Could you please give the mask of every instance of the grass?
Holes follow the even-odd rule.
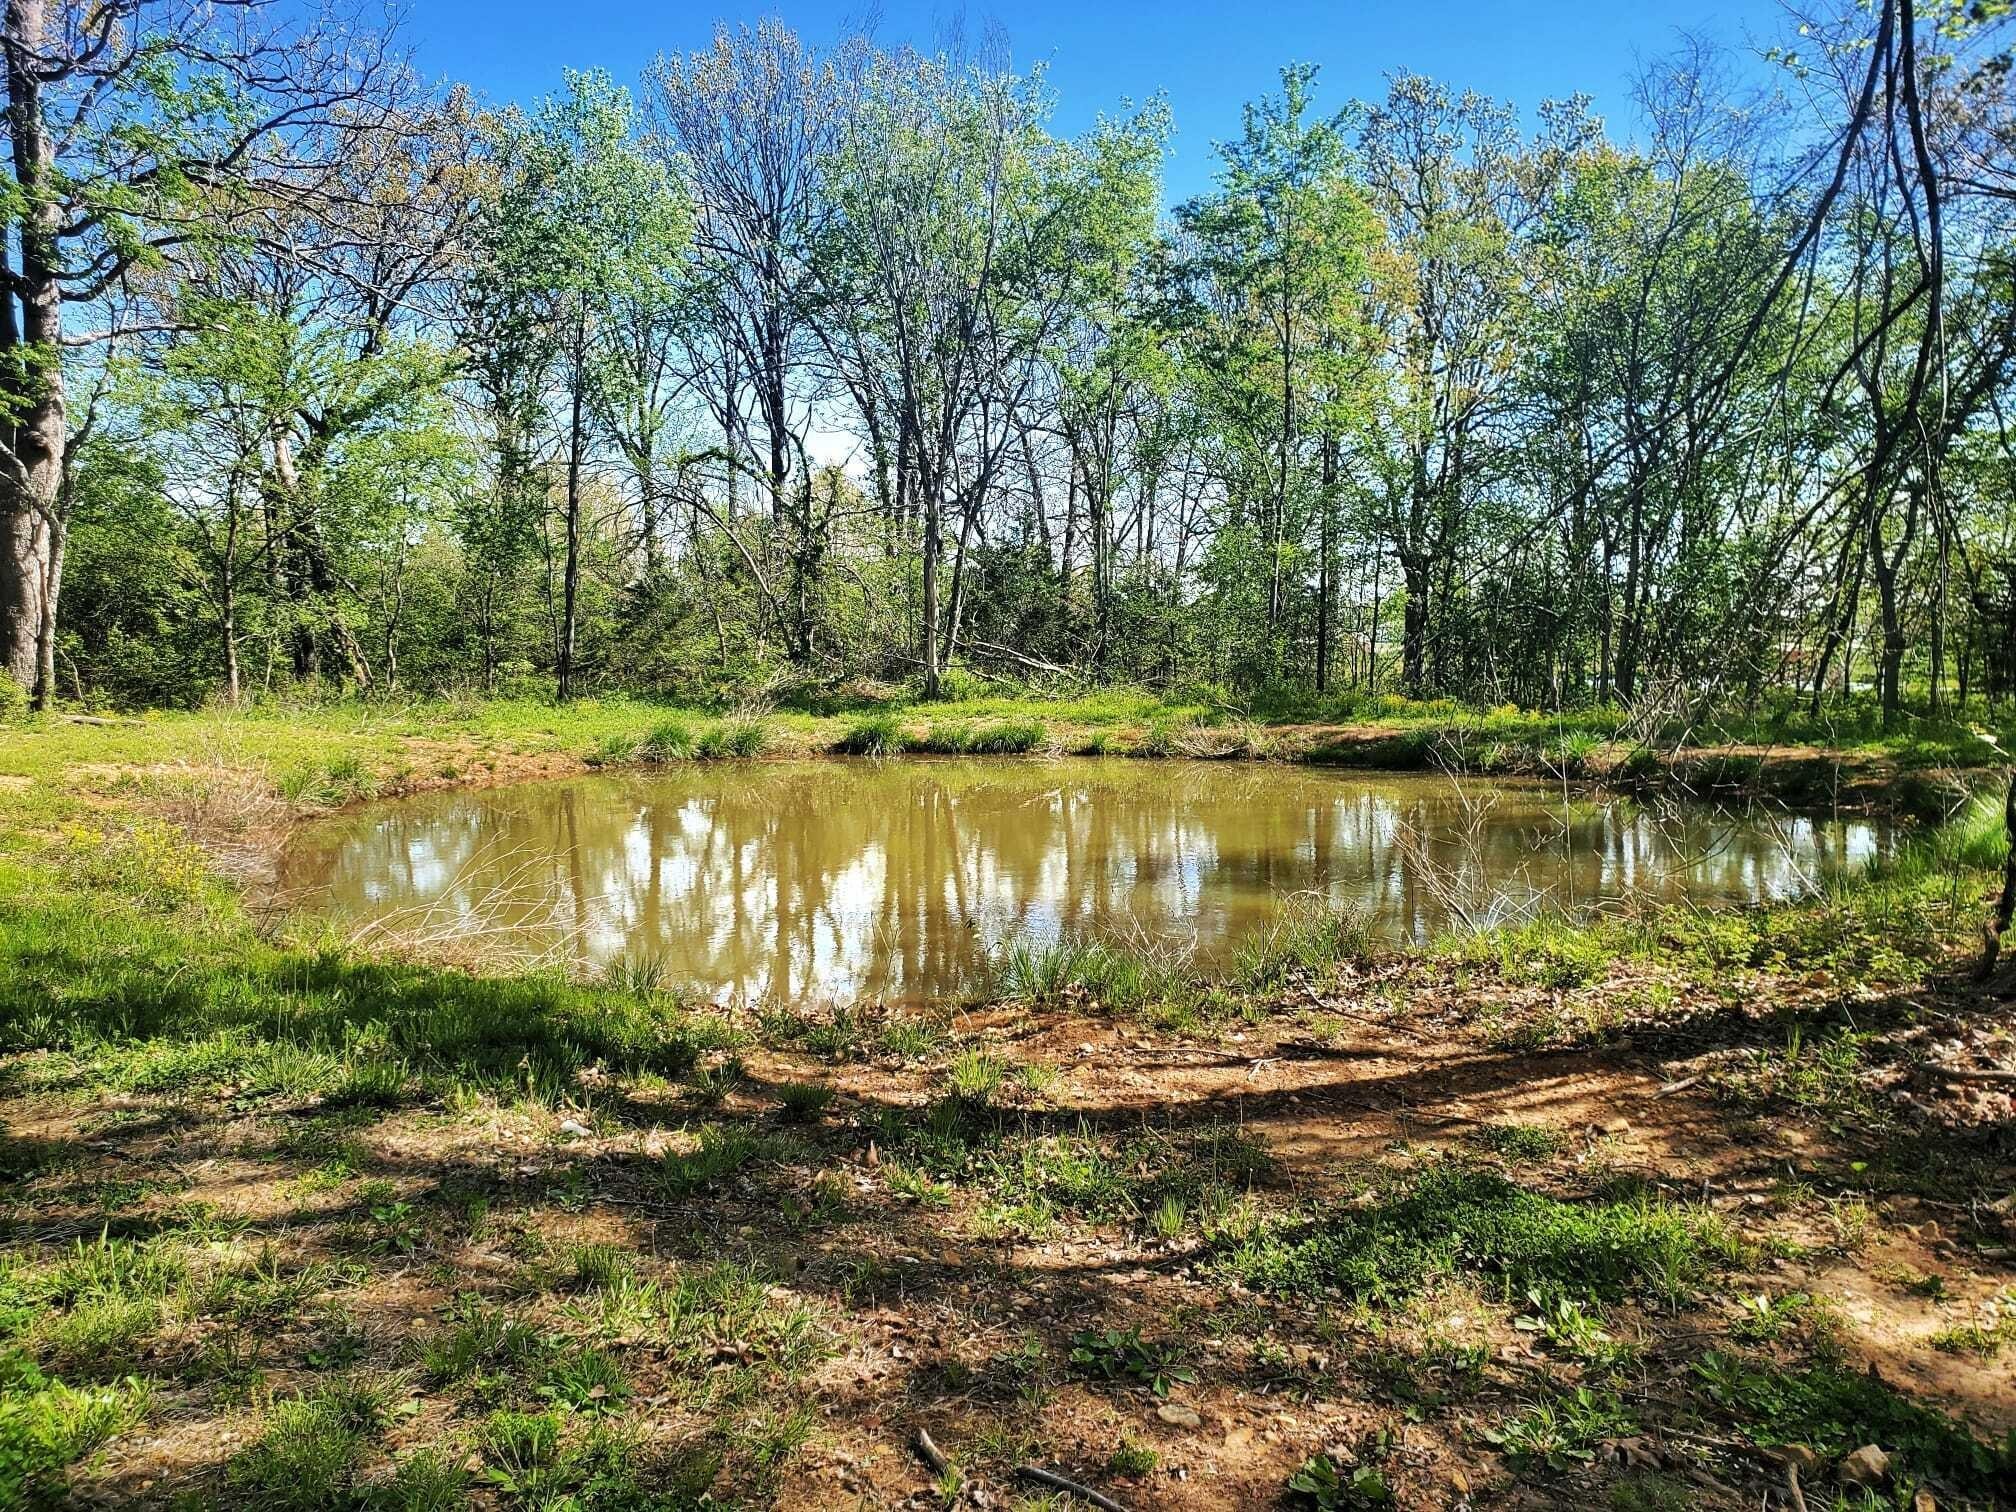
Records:
[[[1508,1299],[1527,1295],[1608,1301],[1640,1295],[1669,1301],[1683,1297],[1716,1269],[1741,1260],[1738,1242],[1711,1216],[1640,1197],[1566,1202],[1514,1183],[1493,1172],[1450,1160],[1430,1167],[1365,1208],[1334,1208],[1221,1246],[1221,1264],[1247,1284],[1275,1292],[1325,1293],[1388,1306],[1401,1303],[1435,1282],[1459,1276],[1474,1277]]]
[[[308,1395],[276,1404],[267,1415],[265,1430],[253,1446],[230,1463],[228,1478],[235,1491],[260,1505],[290,1512],[309,1512],[355,1501],[357,1475],[364,1452],[384,1426],[389,1405],[384,1388],[357,1381],[336,1381]]]
[[[1933,1476],[1965,1494],[2005,1497],[2016,1490],[2016,1440],[1990,1443],[1940,1412],[1909,1400],[1879,1379],[1836,1363],[1820,1361],[1789,1370],[1769,1361],[1712,1349],[1695,1361],[1693,1375],[1705,1398],[1725,1417],[1734,1417],[1747,1437],[1759,1445],[1804,1444],[1830,1459],[1871,1441],[1884,1447],[1898,1463],[1901,1483]]]
[[[188,836],[249,838],[285,812],[586,757],[652,762],[852,748],[1310,754],[1304,735],[1263,729],[1268,709],[1110,692],[1059,706],[1000,699],[750,716],[611,701],[179,715],[104,726],[1,726],[0,847],[0,1070],[13,1133],[0,1146],[0,1504],[59,1502],[69,1476],[96,1495],[159,1435],[202,1439],[211,1460],[157,1495],[195,1505],[401,1507],[770,1505],[829,1437],[860,1447],[817,1367],[833,1353],[890,1362],[889,1388],[921,1407],[960,1401],[958,1454],[1040,1448],[1060,1403],[1093,1399],[1133,1415],[1098,1451],[1113,1476],[1148,1477],[1186,1452],[1138,1403],[1229,1389],[1499,1459],[1540,1496],[1655,1493],[1585,1451],[1654,1412],[1618,1384],[1663,1330],[1711,1325],[1725,1342],[1674,1385],[1684,1425],[1838,1452],[1876,1436],[1906,1469],[1978,1497],[2007,1494],[2007,1453],[1960,1423],[1831,1362],[1817,1312],[1751,1269],[1755,1240],[1690,1207],[1607,1184],[1580,1127],[1501,1119],[1308,1182],[1241,1123],[1264,1081],[1215,1108],[1099,1107],[1107,1050],[1018,1038],[1017,1006],[1139,1011],[1112,1047],[1215,1019],[1292,1039],[1310,987],[1398,1012],[1415,989],[1539,1008],[1476,1053],[1584,1036],[1621,981],[1671,980],[1675,999],[1768,1004],[1784,982],[1909,983],[1973,926],[2001,841],[1987,805],[1799,906],[1534,925],[1404,953],[1371,953],[1351,919],[1294,911],[1215,980],[1151,941],[1078,941],[1004,951],[1002,1037],[963,1015],[850,1009],[749,1020],[680,1001],[648,958],[585,980],[556,971],[446,970],[333,946],[255,921]],[[1881,1025],[1858,1006],[1855,1025],[1795,1017],[1742,1047],[1721,1087],[1753,1115],[1864,1129]],[[1616,753],[1599,727],[1498,712],[1468,741],[1480,765],[1528,762],[1517,742],[1547,735],[1546,760],[1598,769]],[[1302,1505],[1406,1505],[1421,1487],[1368,1433]],[[1029,1279],[1024,1239],[1100,1257],[1060,1323]],[[1955,1299],[1930,1347],[1990,1357],[2007,1317]],[[966,1340],[1002,1337],[1003,1318],[1044,1337],[1012,1373],[976,1361]],[[1382,738],[1436,740],[1463,711],[1377,707]],[[1278,1476],[1309,1473],[1330,1440],[1289,1441]],[[1877,1212],[1881,1172],[1857,1179]],[[1524,1335],[1518,1373],[1499,1351]]]
[[[877,714],[853,721],[831,748],[839,754],[879,757],[899,754],[904,748],[905,739],[900,722],[894,714]]]
[[[1072,940],[1050,943],[1012,941],[1002,954],[993,985],[1001,995],[1040,1005],[1069,1004],[1087,1009],[1127,1010],[1193,1000],[1197,983],[1186,954],[1176,950],[1149,950],[1101,940]]]

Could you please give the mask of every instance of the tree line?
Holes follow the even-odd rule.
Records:
[[[6,235],[0,287],[0,655],[23,698],[160,705],[301,691],[618,689],[720,699],[871,683],[1132,682],[1290,700],[1373,692],[1665,712],[1775,695],[1873,694],[1887,715],[2002,696],[2016,680],[2016,556],[2008,408],[2016,356],[2016,156],[2003,6],[1880,0],[1813,17],[1750,66],[1695,42],[1644,72],[1623,130],[1579,98],[1515,107],[1403,71],[1372,101],[1328,101],[1314,66],[1292,65],[1216,153],[1210,189],[1165,207],[1168,104],[1122,102],[1077,136],[1055,130],[1052,90],[988,49],[921,52],[854,37],[820,50],[776,22],[719,31],[704,50],[662,56],[633,88],[581,71],[536,107],[500,109],[418,78],[391,32],[344,11],[194,0],[6,1]]]

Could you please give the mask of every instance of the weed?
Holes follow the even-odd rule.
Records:
[[[1151,1213],[1148,1222],[1149,1231],[1161,1240],[1172,1241],[1180,1237],[1186,1230],[1189,1216],[1187,1205],[1181,1197],[1172,1193],[1164,1196]]]
[[[1114,1474],[1130,1478],[1139,1478],[1152,1472],[1158,1464],[1160,1457],[1156,1450],[1124,1432],[1108,1458],[1107,1467]]]
[[[434,1385],[452,1385],[469,1379],[487,1366],[501,1364],[520,1364],[536,1357],[542,1347],[539,1336],[527,1325],[479,1302],[459,1305],[448,1329],[422,1342],[418,1358],[423,1377]]]
[[[894,1163],[885,1163],[882,1169],[883,1178],[890,1191],[926,1206],[940,1208],[949,1207],[951,1199],[950,1184],[932,1179],[927,1173],[908,1166]]]
[[[1761,1445],[1805,1444],[1826,1458],[1841,1455],[1864,1443],[1877,1442],[1890,1451],[1902,1474],[1938,1476],[1962,1492],[2006,1493],[2016,1481],[2016,1443],[1991,1444],[1978,1439],[1967,1426],[1899,1395],[1885,1383],[1862,1372],[1823,1362],[1790,1371],[1721,1351],[1709,1351],[1694,1363],[1693,1372],[1707,1398],[1732,1416],[1753,1441]]]
[[[835,1098],[834,1090],[829,1084],[799,1081],[783,1081],[776,1086],[776,1094],[782,1115],[788,1120],[798,1122],[812,1122],[819,1118]]]
[[[1131,1379],[1147,1387],[1157,1397],[1166,1397],[1175,1385],[1195,1383],[1196,1372],[1183,1363],[1182,1346],[1173,1342],[1145,1343],[1138,1328],[1125,1329],[1083,1330],[1073,1335],[1070,1361],[1083,1376],[1104,1380]]]
[[[658,1182],[668,1197],[678,1199],[714,1188],[768,1152],[769,1147],[761,1137],[742,1127],[709,1124],[699,1130],[695,1147],[687,1151],[666,1151],[659,1160]]]
[[[981,1052],[968,1050],[955,1056],[946,1071],[945,1082],[949,1096],[958,1103],[975,1109],[986,1107],[1005,1080],[1007,1068],[1001,1060]]]
[[[944,1039],[943,1031],[936,1025],[920,1019],[907,1018],[890,1021],[883,1026],[875,1040],[878,1052],[887,1057],[908,1061],[923,1059],[935,1053]]]
[[[1364,954],[1369,938],[1369,925],[1363,918],[1337,912],[1314,904],[1304,903],[1285,908],[1262,929],[1247,936],[1236,950],[1232,976],[1234,983],[1250,991],[1265,991],[1295,977],[1309,975],[1347,957]]]
[[[1591,1463],[1602,1440],[1628,1433],[1636,1426],[1632,1417],[1615,1395],[1588,1387],[1581,1387],[1557,1399],[1537,1402],[1521,1413],[1482,1430],[1483,1437],[1500,1448],[1515,1467],[1563,1472]]]
[[[0,1348],[0,1506],[60,1505],[62,1472],[118,1434],[140,1422],[150,1409],[150,1389],[134,1379],[103,1387],[80,1389],[46,1377],[22,1352]]]
[[[2004,1347],[2016,1341],[2016,1295],[2007,1294],[1988,1306],[1980,1317],[1966,1322],[1948,1325],[1936,1330],[1928,1340],[1934,1347],[1946,1352],[1970,1354],[1984,1360],[1996,1358]]]
[[[620,1246],[604,1243],[578,1245],[569,1252],[568,1261],[571,1271],[571,1284],[578,1289],[600,1291],[616,1290],[634,1279],[635,1269],[632,1255]]]
[[[578,1412],[615,1411],[631,1393],[629,1381],[616,1358],[598,1347],[560,1351],[549,1360],[538,1385],[538,1394],[556,1405]]]
[[[1295,1503],[1322,1512],[1345,1512],[1349,1509],[1386,1507],[1392,1503],[1392,1493],[1382,1473],[1375,1467],[1364,1465],[1340,1466],[1326,1454],[1318,1454],[1308,1459],[1287,1481],[1286,1488]]]
[[[695,1098],[704,1104],[714,1106],[724,1101],[729,1094],[747,1081],[747,1071],[740,1057],[728,1056],[717,1062],[697,1068],[688,1079],[690,1089]]]
[[[468,1503],[469,1471],[452,1455],[439,1449],[420,1449],[400,1459],[392,1476],[374,1495],[374,1505],[388,1512],[460,1512]]]
[[[228,1475],[233,1485],[263,1506],[284,1509],[317,1509],[343,1505],[349,1498],[366,1444],[382,1425],[383,1403],[373,1395],[339,1381],[314,1394],[277,1404],[270,1413],[259,1441],[231,1462]]]
[[[1536,1334],[1558,1352],[1586,1363],[1601,1365],[1612,1363],[1619,1355],[1618,1349],[1599,1317],[1571,1298],[1557,1297],[1551,1301],[1536,1293],[1529,1295],[1531,1311],[1516,1318],[1514,1326],[1522,1331]]]
[[[1795,1326],[1801,1315],[1813,1307],[1813,1299],[1805,1293],[1788,1293],[1775,1298],[1759,1293],[1741,1299],[1740,1315],[1730,1329],[1731,1336],[1743,1342],[1760,1343],[1776,1341],[1791,1327]]]
[[[1482,1147],[1512,1162],[1535,1162],[1548,1160],[1560,1152],[1563,1142],[1558,1132],[1541,1125],[1507,1123],[1481,1125],[1473,1130],[1471,1136]]]

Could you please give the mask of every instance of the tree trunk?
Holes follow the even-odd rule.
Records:
[[[924,697],[935,700],[940,694],[940,661],[937,629],[939,618],[939,567],[942,502],[937,478],[922,479],[924,513],[923,536],[921,633],[919,639],[925,662]]]
[[[577,315],[571,382],[571,405],[565,515],[565,546],[563,576],[563,605],[557,657],[556,677],[558,698],[564,702],[574,696],[579,574],[581,507],[581,480],[584,448],[585,334],[585,312]]]
[[[1406,595],[1403,618],[1402,684],[1408,697],[1419,698],[1426,696],[1430,581],[1425,564],[1414,564],[1403,560],[1402,564]]]
[[[1878,689],[1884,727],[1889,728],[1901,714],[1901,668],[1907,645],[1902,624],[1898,588],[1903,565],[1915,537],[1919,516],[1919,491],[1914,487],[1908,493],[1902,531],[1894,551],[1886,546],[1883,535],[1883,520],[1888,508],[1882,499],[1871,500],[1868,533],[1870,563],[1876,579],[1882,643],[1878,661]]]
[[[1335,492],[1337,479],[1337,441],[1332,437],[1324,440],[1322,458],[1322,487],[1319,558],[1318,613],[1315,676],[1315,690],[1319,696],[1327,691],[1332,650],[1335,579],[1333,558],[1334,542]]]
[[[59,237],[62,214],[51,183],[54,148],[44,123],[40,81],[33,63],[45,40],[45,0],[8,0],[1,43],[7,67],[7,106],[15,185],[24,204],[17,226],[19,266],[14,275],[15,296],[0,300],[8,309],[0,325],[0,362],[11,375],[4,398],[16,417],[6,430],[13,454],[0,474],[0,653],[6,672],[43,707],[54,696],[53,680],[43,685],[45,639],[53,659],[54,598],[53,575],[67,441],[66,395],[61,364],[62,307]],[[19,326],[14,316],[15,297],[19,303]]]

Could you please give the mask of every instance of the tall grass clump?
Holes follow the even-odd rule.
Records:
[[[873,714],[854,721],[833,744],[832,749],[839,754],[875,757],[884,757],[900,753],[904,747],[904,739],[900,721],[892,714]]]
[[[1025,754],[1042,748],[1047,742],[1047,727],[1040,720],[1018,720],[979,725],[961,720],[930,725],[922,736],[910,744],[911,748],[932,754],[949,755],[1002,755]]]
[[[689,759],[695,754],[696,738],[690,725],[684,720],[668,719],[654,726],[638,747],[638,756],[657,763]]]
[[[934,722],[927,727],[923,735],[911,743],[913,749],[929,754],[942,755],[957,755],[969,753],[976,738],[975,728],[969,721]]]
[[[1150,948],[1133,949],[1101,941],[1064,941],[1041,943],[1018,940],[1010,943],[1001,954],[996,985],[1003,995],[1042,1005],[1070,1000],[1093,1006],[1125,1010],[1189,997],[1193,985],[1186,957],[1179,951],[1157,952]]]
[[[743,718],[720,721],[709,726],[694,743],[693,754],[700,759],[748,758],[759,755],[771,744],[769,727],[761,720]]]
[[[1235,951],[1232,975],[1235,984],[1253,991],[1276,987],[1299,973],[1318,971],[1346,958],[1364,954],[1370,938],[1369,924],[1362,916],[1328,909],[1312,902],[1286,908],[1263,929],[1250,934]]]
[[[1027,720],[982,727],[976,731],[967,747],[968,753],[984,755],[1025,754],[1043,747],[1047,737],[1046,727],[1041,721]]]

